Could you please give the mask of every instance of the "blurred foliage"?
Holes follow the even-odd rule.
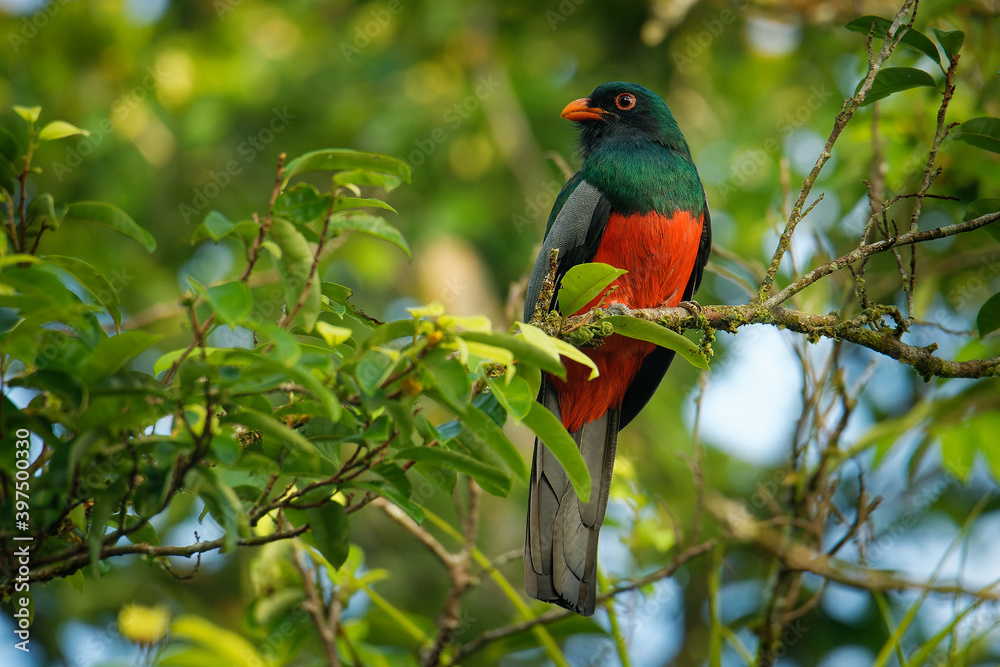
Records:
[[[520,564],[499,557],[521,549],[525,490],[508,437],[524,458],[532,437],[520,424],[495,429],[489,414],[458,399],[512,359],[547,364],[505,331],[520,310],[520,280],[532,263],[573,140],[573,129],[557,116],[564,104],[608,80],[634,80],[664,95],[692,147],[712,208],[716,244],[743,263],[716,257],[697,299],[703,303],[746,302],[740,279],[756,284],[777,242],[789,196],[811,168],[843,100],[851,96],[866,70],[865,37],[842,27],[862,14],[893,16],[894,3],[708,2],[551,3],[271,2],[265,0],[37,2],[3,2],[0,94],[10,194],[32,131],[12,106],[43,108],[34,131],[49,131],[33,153],[27,191],[45,265],[4,259],[4,383],[31,369],[24,387],[5,383],[4,438],[21,424],[45,437],[48,472],[31,505],[56,532],[52,549],[99,548],[106,531],[131,530],[139,542],[184,545],[220,538],[226,553],[191,562],[177,557],[121,557],[33,589],[32,664],[132,664],[137,657],[124,639],[148,633],[166,606],[173,618],[167,645],[141,649],[150,660],[202,655],[252,656],[268,664],[311,664],[323,659],[296,559],[307,553],[325,595],[338,590],[347,642],[362,664],[406,664],[432,633],[450,582],[446,572],[412,537],[369,508],[347,527],[347,516],[307,509],[249,517],[272,473],[273,500],[295,479],[330,479],[369,454],[365,477],[334,480],[340,507],[384,494],[449,547],[466,501],[443,461],[414,461],[403,445],[452,442],[449,463],[505,498],[483,497],[478,554],[504,562],[465,598],[456,645],[546,608],[535,604],[525,614],[501,582],[520,588]],[[872,353],[838,345],[840,384],[858,385],[836,498],[848,507],[873,489],[884,499],[855,558],[924,550],[997,518],[994,501],[972,511],[998,477],[995,380],[922,380],[887,358],[867,372]],[[691,560],[672,577],[621,599],[616,617],[566,618],[546,627],[571,664],[616,664],[624,642],[634,664],[701,664],[717,655],[739,661],[736,645],[751,646],[774,571],[753,549],[733,544],[722,555]],[[601,555],[609,585],[650,573],[672,558],[699,515],[692,467],[699,372],[678,361],[651,404],[623,435]],[[873,146],[883,152],[887,199],[919,189],[941,93],[907,86],[857,115],[814,188],[826,197],[804,221],[778,282],[857,246],[867,217]],[[844,613],[832,591],[783,635],[782,664],[869,662],[897,637],[909,659],[924,646],[929,664],[990,664],[996,661],[995,613],[951,598],[912,621],[918,594],[868,595]],[[940,345],[939,355],[960,359],[996,356],[1000,344],[980,310],[1000,288],[996,238],[982,230],[922,245],[910,343]],[[965,38],[949,123],[1000,116],[995,8],[990,2],[922,2],[915,27],[926,35],[961,29]],[[996,196],[997,156],[968,140],[943,143],[933,192],[958,199],[924,201],[921,229],[960,221],[971,203]],[[708,489],[747,502],[760,515],[803,482],[784,465],[753,465],[738,438],[722,443],[707,436],[702,467]],[[269,207],[279,155],[313,155],[325,145],[388,155],[393,171],[360,164],[328,174],[304,174]],[[557,657],[538,634],[524,632],[487,645],[466,664],[542,664]],[[795,305],[814,313],[856,310],[851,275],[841,272],[797,295]],[[338,218],[361,233],[331,235],[310,284],[311,246],[322,235],[323,205],[363,196],[379,199]],[[892,256],[873,257],[865,286],[872,299],[906,308]],[[720,335],[712,364],[716,379],[754,353],[754,334]],[[789,428],[800,416],[773,411],[772,429],[789,434],[787,452],[805,451],[823,435]],[[924,70],[939,86],[944,76],[925,50],[900,48],[890,64]],[[236,549],[235,541],[314,523],[310,538]],[[252,211],[288,221],[261,238],[259,270],[242,277],[259,228]],[[487,443],[437,429],[458,415],[495,436]],[[66,491],[73,465],[92,471],[86,497]],[[37,307],[37,328],[17,342],[15,312]],[[804,365],[821,366],[830,348],[794,342]],[[176,362],[214,312],[200,351]],[[415,418],[405,407],[423,391],[433,400]],[[902,199],[890,213],[904,227],[912,204]],[[700,414],[701,423],[735,420],[735,411]],[[294,333],[277,326],[283,306],[296,317]],[[823,592],[818,578],[805,578],[801,598]],[[400,212],[392,224],[375,222],[384,204]],[[4,449],[4,481],[11,482],[14,450]],[[4,497],[5,542],[15,507]],[[523,409],[529,381],[508,402]],[[405,311],[433,301],[444,311]],[[174,377],[166,388],[152,376],[165,371]],[[126,494],[135,515],[117,509]],[[170,503],[154,492],[175,488]],[[60,425],[71,414],[76,433]]]

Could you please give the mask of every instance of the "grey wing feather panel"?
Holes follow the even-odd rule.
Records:
[[[567,199],[552,225],[543,243],[527,287],[523,320],[529,321],[534,312],[542,284],[548,271],[550,251],[554,248],[559,248],[561,266],[569,250],[585,245],[591,232],[591,221],[603,195],[597,188],[582,179],[579,184]]]

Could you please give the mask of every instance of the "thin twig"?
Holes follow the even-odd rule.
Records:
[[[902,235],[874,242],[860,247],[807,273],[776,294],[766,299],[762,304],[766,307],[777,306],[821,278],[854,263],[867,256],[886,251],[896,247],[921,243],[975,230],[1000,220],[1000,212],[992,212],[974,219],[923,231],[911,231]]]
[[[490,642],[527,631],[539,625],[549,624],[570,616],[575,613],[564,609],[552,609],[529,619],[493,630],[485,632],[462,646],[453,660],[453,664],[457,664],[469,655],[477,651]],[[599,605],[624,593],[630,592],[647,585],[670,577],[685,564],[713,548],[718,541],[714,538],[687,549],[675,557],[670,564],[635,581],[620,585],[598,596],[595,602]]]
[[[285,327],[289,325],[304,306],[308,298],[317,274],[319,262],[328,236],[331,218],[334,212],[334,207],[338,197],[333,196],[325,216],[321,233],[319,237],[305,285],[299,297],[291,310],[278,322],[278,326]]]
[[[340,661],[336,646],[336,627],[331,627],[325,615],[326,607],[314,581],[304,561],[303,549],[295,547],[292,563],[298,572],[303,583],[306,599],[300,604],[310,615],[324,649],[328,667],[340,667]],[[337,597],[335,592],[333,598]]]
[[[769,297],[783,257],[789,246],[791,237],[797,225],[804,217],[803,208],[815,182],[823,168],[831,156],[835,143],[862,103],[870,90],[876,76],[912,22],[916,14],[916,0],[906,0],[894,19],[886,35],[881,49],[877,57],[870,58],[868,74],[858,92],[849,100],[845,101],[841,111],[836,118],[830,135],[810,173],[804,181],[797,199],[788,218],[761,286],[760,292],[756,300],[763,301]],[[903,19],[912,6],[914,11],[909,24],[901,30]]]
[[[970,589],[958,585],[925,583],[904,578],[887,571],[870,569],[830,557],[822,552],[818,552],[798,543],[782,539],[773,531],[754,519],[741,503],[714,495],[707,503],[708,511],[724,525],[732,538],[738,541],[751,543],[777,557],[790,569],[813,573],[825,579],[868,591],[916,590],[948,595],[958,594],[988,601],[1000,601],[1000,586],[989,586],[978,589]]]
[[[271,210],[280,191],[281,182],[286,154],[282,152],[279,157],[275,182],[269,202],[268,212],[264,222],[260,221],[256,213],[252,217],[258,225],[258,232],[247,254],[248,262],[237,281],[242,282],[249,277],[259,258],[262,245],[272,221]],[[172,364],[164,375],[163,384],[169,385],[180,366],[198,346],[200,340],[215,321],[215,313],[212,313],[203,324],[201,328],[195,327],[195,335],[191,342]]]
[[[941,143],[946,137],[952,126],[945,125],[946,112],[955,90],[954,80],[960,55],[955,54],[950,57],[950,63],[947,71],[942,101],[938,110],[937,117],[935,135],[923,173],[921,185],[916,197],[910,220],[910,232],[917,231],[923,200],[936,176],[940,174],[940,168],[935,169],[936,159]],[[917,317],[914,308],[914,297],[916,273],[916,246],[910,248],[910,264],[908,278],[904,283],[904,291],[906,295],[909,321],[913,321]]]
[[[176,556],[187,557],[221,548],[225,543],[226,537],[221,537],[215,540],[199,542],[188,546],[153,545],[142,543],[103,547],[98,555],[98,560],[119,556],[137,554],[153,556]],[[85,553],[49,567],[33,570],[29,575],[29,580],[43,582],[54,578],[67,576],[86,566],[90,561],[90,555]],[[308,530],[308,524],[287,530],[270,534],[238,539],[237,546],[257,546],[298,536]]]

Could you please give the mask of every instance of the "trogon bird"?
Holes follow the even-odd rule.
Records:
[[[584,164],[560,191],[548,220],[546,235],[527,288],[524,318],[528,322],[535,310],[541,286],[549,268],[550,249],[558,248],[557,286],[568,268],[581,263],[602,262],[629,271],[614,281],[615,292],[599,296],[575,314],[588,312],[603,299],[633,308],[675,306],[692,298],[699,285],[711,246],[710,220],[704,191],[688,147],[669,108],[659,96],[640,85],[614,81],[597,87],[588,98],[572,101],[561,116],[578,124]],[[566,359],[566,380],[545,374],[537,400],[554,413],[574,437],[593,479],[589,503],[580,502],[559,462],[536,438],[532,462],[525,546],[525,586],[529,595],[588,616],[595,612],[598,535],[605,515],[619,430],[632,421],[650,399],[673,358],[673,351],[615,334],[606,338],[601,346],[585,351],[599,369],[599,376],[588,382],[589,368]]]

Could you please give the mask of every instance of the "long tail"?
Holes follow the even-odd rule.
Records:
[[[528,594],[537,599],[555,603],[585,616],[591,616],[595,612],[597,555],[599,532],[604,519],[610,486],[619,427],[619,409],[612,409],[599,419],[585,424],[573,435],[588,466],[592,482],[590,502],[580,502],[560,464],[544,445],[536,439],[532,463],[525,546],[525,586]],[[559,412],[556,394],[550,386],[542,389],[542,403],[558,416]]]

